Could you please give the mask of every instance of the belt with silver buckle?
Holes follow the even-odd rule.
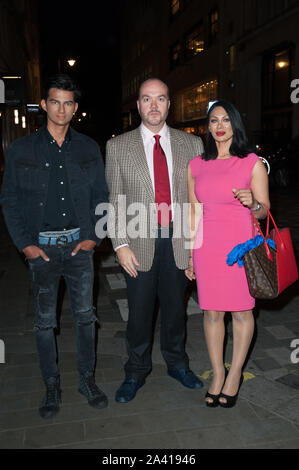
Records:
[[[75,240],[78,240],[80,236],[80,232],[78,230],[76,233],[72,234],[64,234],[57,236],[49,237],[39,236],[38,242],[42,245],[54,246],[55,244],[57,247],[61,247],[65,246]]]

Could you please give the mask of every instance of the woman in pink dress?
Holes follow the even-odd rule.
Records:
[[[191,223],[195,228],[198,203],[202,203],[203,215],[199,223],[186,275],[190,279],[196,278],[200,308],[204,310],[204,328],[206,341],[213,370],[213,379],[205,398],[207,406],[214,407],[218,405],[225,407],[231,407],[235,405],[243,377],[242,370],[254,332],[254,319],[252,311],[256,300],[250,295],[244,269],[236,264],[228,266],[226,262],[228,253],[238,244],[252,238],[251,210],[258,219],[264,218],[267,212],[264,206],[270,207],[268,187],[268,176],[265,168],[258,156],[250,152],[243,124],[239,113],[231,103],[222,100],[214,103],[208,111],[207,121],[208,125],[207,143],[205,152],[190,161],[188,168],[189,199],[191,204]],[[223,365],[223,346],[225,333],[224,316],[227,311],[232,312],[233,330],[233,351],[232,364],[228,372]]]

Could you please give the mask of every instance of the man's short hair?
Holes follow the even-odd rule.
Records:
[[[140,98],[140,91],[143,85],[148,82],[151,81],[158,81],[162,83],[166,87],[167,91],[167,98],[170,99],[169,96],[169,88],[167,84],[160,79],[155,77],[151,78],[149,78],[142,82],[139,87],[138,94],[138,101]]]
[[[81,92],[76,81],[68,75],[64,74],[56,74],[51,76],[46,80],[43,91],[43,99],[47,100],[49,94],[49,90],[52,88],[73,92],[74,96],[74,102],[78,102],[81,97]]]

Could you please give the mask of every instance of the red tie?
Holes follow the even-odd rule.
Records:
[[[172,218],[171,209],[171,195],[169,177],[166,157],[164,152],[159,142],[161,135],[154,135],[155,141],[153,153],[154,168],[155,190],[155,201],[158,206],[162,203],[167,204],[168,208],[163,206],[158,211],[158,221],[159,225],[163,226],[167,226],[170,222]]]

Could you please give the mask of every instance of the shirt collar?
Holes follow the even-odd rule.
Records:
[[[71,141],[71,137],[72,133],[71,135],[71,129],[69,125],[65,138],[65,142],[67,143]]]
[[[71,129],[69,125],[63,144],[67,143],[71,141]],[[56,141],[53,137],[48,130],[47,126],[46,129],[46,135],[48,140],[50,144],[56,143]]]
[[[55,140],[50,133],[46,127],[46,134],[48,142],[52,144],[56,142]]]
[[[169,129],[166,123],[165,122],[163,126],[161,129],[158,133],[154,133],[150,130],[142,123],[141,124],[141,134],[144,140],[148,142],[148,141],[153,142],[153,136],[155,135],[159,135],[164,138],[167,138],[169,134]]]

